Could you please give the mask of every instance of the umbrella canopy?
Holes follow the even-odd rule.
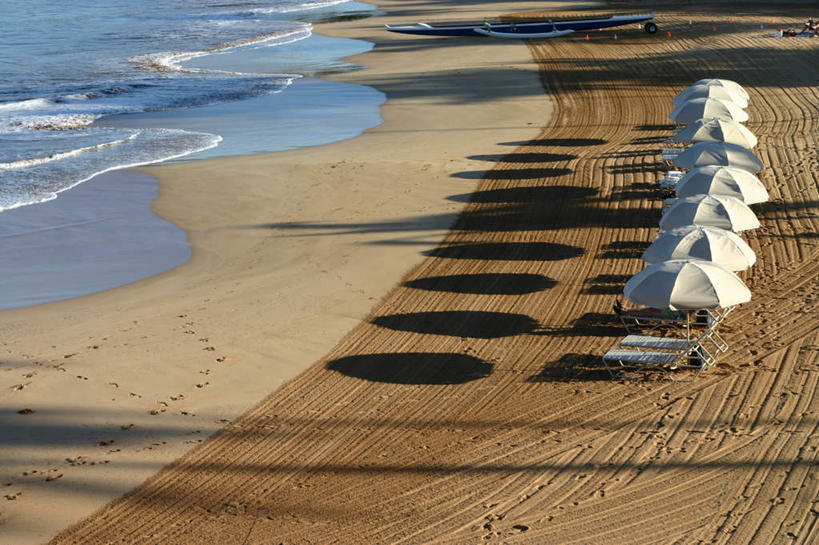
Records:
[[[734,233],[723,229],[712,227],[690,225],[661,232],[643,254],[642,259],[648,263],[654,263],[671,260],[684,259],[698,259],[713,262],[731,271],[740,271],[751,267],[756,261],[756,255],[747,243]]]
[[[745,89],[735,81],[724,79],[700,79],[693,84],[692,87],[700,85],[717,86],[725,87],[730,89],[747,100],[750,98],[749,95]]]
[[[675,186],[676,195],[681,198],[699,194],[722,195],[731,196],[739,199],[748,205],[766,202],[770,199],[766,188],[756,176],[746,170],[720,166],[713,165],[696,168],[686,173]]]
[[[733,102],[740,107],[744,109],[748,106],[748,99],[730,88],[721,86],[700,84],[691,86],[680,93],[671,101],[672,105],[677,106],[688,100],[696,98],[713,98]]]
[[[751,299],[751,293],[738,276],[732,272],[711,262],[694,260],[673,260],[650,265],[627,282],[624,289],[624,295],[633,302],[653,308],[680,310],[693,310],[714,308],[719,306],[724,308],[747,302]]]
[[[739,122],[743,122],[749,119],[748,115],[744,110],[734,103],[730,101],[725,101],[715,98],[693,98],[682,103],[673,110],[669,116],[672,121],[679,124],[689,124],[701,118],[718,118],[731,120]]]
[[[760,223],[748,206],[735,197],[716,195],[695,195],[693,196],[676,199],[670,208],[666,209],[661,218],[659,226],[661,230],[668,230],[683,226],[694,225],[715,227],[738,232],[760,227]]]
[[[674,165],[679,168],[690,169],[711,165],[732,167],[755,173],[760,171],[764,168],[762,162],[749,150],[739,145],[722,142],[700,142],[692,146],[678,155],[673,160]]]
[[[757,145],[758,140],[754,134],[743,125],[735,121],[716,118],[697,119],[671,138],[668,141],[686,144],[704,142],[723,142],[735,144],[750,149]]]

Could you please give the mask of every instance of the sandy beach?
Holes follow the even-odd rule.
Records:
[[[817,536],[817,279],[819,245],[816,39],[771,39],[775,26],[800,26],[805,6],[790,8],[657,8],[658,35],[627,29],[542,41],[431,40],[384,35],[382,23],[490,15],[535,7],[533,3],[404,4],[383,2],[384,17],[336,24],[331,32],[375,41],[375,50],[355,59],[369,70],[339,76],[386,92],[382,124],[353,140],[306,150],[147,169],[161,181],[155,212],[188,232],[194,258],[171,272],[93,296],[0,314],[6,360],[2,365],[3,499],[0,543],[57,543],[452,543],[814,543]],[[723,76],[740,82],[751,94],[748,128],[756,133],[771,203],[754,207],[763,227],[743,235],[760,259],[744,277],[754,299],[730,316],[723,331],[732,348],[694,383],[610,380],[599,359],[623,334],[609,309],[626,280],[644,266],[638,256],[656,234],[661,204],[653,187],[662,174],[661,143],[670,133],[669,100],[693,80]]]
[[[373,40],[382,50],[352,58],[369,69],[334,77],[376,86],[390,96],[382,111],[384,123],[357,139],[298,151],[165,166],[144,170],[160,180],[160,198],[153,204],[156,213],[187,231],[194,257],[181,268],[130,285],[77,299],[0,313],[6,357],[2,366],[0,433],[2,438],[0,544],[41,543],[145,480],[321,358],[383,298],[410,268],[424,260],[423,251],[434,249],[465,205],[466,197],[476,186],[491,157],[509,151],[501,142],[531,139],[549,118],[552,104],[544,94],[528,51],[521,43],[489,44],[478,39],[456,44],[440,44],[436,56],[422,43],[408,44],[383,31],[383,23],[404,18],[392,17],[320,25],[315,31]],[[35,223],[67,208],[69,199],[65,198],[24,210]],[[462,8],[470,16],[499,14],[505,7],[491,5]],[[488,62],[509,72],[502,82],[483,72]],[[79,207],[94,194],[81,186],[70,198]],[[459,85],[460,78],[471,78],[469,87]],[[431,77],[417,82],[422,71]]]

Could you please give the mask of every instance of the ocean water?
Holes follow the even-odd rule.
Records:
[[[349,93],[326,92],[325,83],[303,77],[353,67],[334,58],[367,50],[368,44],[344,40],[334,43],[312,34],[312,22],[372,14],[374,6],[346,0],[112,0],[105,2],[86,0],[0,0],[0,105],[0,211],[55,199],[57,194],[105,171],[173,159],[288,149],[288,140],[306,145],[354,136],[378,121],[376,112],[334,125],[346,127],[344,131],[314,139],[296,136],[328,124],[327,116],[344,115],[344,99],[375,111],[384,98],[371,88]],[[288,98],[267,122],[276,122],[281,143],[253,150],[246,128],[259,128],[258,116],[250,116],[252,101],[268,101],[287,90]],[[310,93],[321,97],[324,114],[311,107]],[[246,127],[235,121],[236,112],[244,112],[249,119]],[[219,126],[219,114],[234,121]],[[229,146],[218,147],[224,138],[232,138]],[[334,93],[338,98],[336,104],[325,104]],[[265,107],[277,108],[277,103],[264,102]]]

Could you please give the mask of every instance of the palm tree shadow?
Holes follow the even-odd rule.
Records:
[[[448,200],[459,202],[488,203],[551,203],[555,201],[577,200],[592,197],[598,194],[598,190],[591,188],[558,185],[556,186],[528,186],[486,190],[449,196]]]
[[[596,146],[606,144],[607,140],[596,138],[546,138],[544,139],[536,139],[528,141],[521,141],[501,142],[500,145],[517,147],[522,146],[545,146],[568,147],[581,147]]]
[[[533,180],[564,176],[572,173],[572,170],[567,168],[520,168],[516,169],[503,169],[481,170],[467,171],[452,173],[450,176],[454,178],[474,180],[480,180],[484,179],[491,180]]]
[[[536,261],[553,261],[573,258],[583,255],[584,251],[582,248],[555,243],[539,242],[530,242],[526,243],[478,243],[443,246],[423,252],[424,255],[444,258],[521,261],[531,260]]]

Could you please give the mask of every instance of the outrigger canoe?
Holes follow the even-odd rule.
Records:
[[[657,33],[657,26],[653,21],[654,13],[648,14],[620,15],[548,20],[521,20],[513,22],[499,21],[460,22],[454,23],[419,23],[397,26],[384,25],[388,31],[407,34],[434,36],[471,36],[480,35],[509,38],[535,38],[560,36],[573,32],[615,27],[632,24],[646,23],[642,26],[647,33]]]
[[[492,37],[503,38],[528,39],[549,38],[563,36],[574,32],[574,30],[561,30],[539,33],[507,32],[500,32],[483,28],[475,28],[474,31],[479,34]]]

